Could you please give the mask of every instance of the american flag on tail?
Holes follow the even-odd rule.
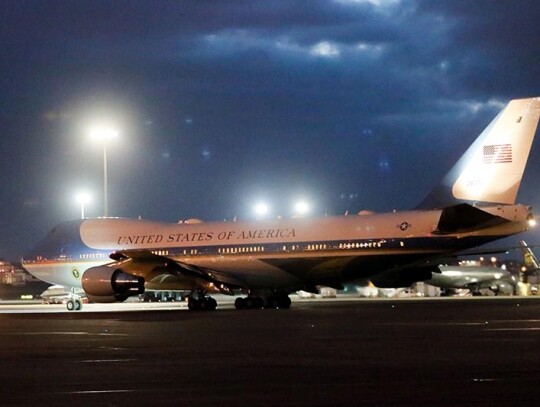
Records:
[[[487,145],[483,146],[483,164],[509,163],[513,162],[512,161],[512,144],[499,144],[497,145]]]

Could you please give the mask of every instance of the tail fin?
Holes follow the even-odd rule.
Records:
[[[516,198],[537,126],[540,114],[540,97],[533,98],[512,100],[507,105],[481,134],[449,172],[438,187],[431,192],[417,208],[428,209],[440,208],[461,203],[492,203],[511,204],[515,203]]]
[[[526,271],[536,271],[540,269],[540,264],[538,260],[532,251],[527,245],[525,241],[521,240],[520,244],[524,259],[524,264],[526,268]]]

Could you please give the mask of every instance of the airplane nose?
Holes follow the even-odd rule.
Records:
[[[61,223],[52,229],[26,253],[24,255],[22,261],[26,263],[31,262],[41,261],[46,259],[50,260],[64,256],[74,249],[84,246],[80,237],[80,226],[83,220],[76,220]]]

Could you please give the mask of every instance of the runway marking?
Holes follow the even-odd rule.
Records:
[[[540,331],[540,327],[533,327],[529,328],[488,328],[484,330],[488,331]]]
[[[540,319],[515,319],[511,320],[496,320],[497,322],[506,323],[520,323],[524,322],[531,323],[539,323],[540,321]]]
[[[127,362],[131,362],[139,360],[137,359],[97,359],[95,360],[85,360],[77,361],[77,363],[108,363]]]
[[[50,335],[72,335],[77,336],[87,335],[92,336],[90,335],[101,336],[129,336],[129,334],[102,333],[102,332],[97,333],[85,332],[76,332],[78,331],[70,332],[56,332],[4,332],[0,333],[0,335],[4,336],[23,335],[29,336]]]
[[[72,332],[6,332],[1,334],[4,335],[24,335],[28,336],[47,335],[87,335],[90,333],[86,332],[80,332],[74,331]]]
[[[521,320],[492,320],[473,322],[449,322],[439,321],[417,322],[403,322],[383,323],[378,325],[406,326],[423,326],[427,324],[435,326],[481,326],[499,324],[507,324],[536,323],[540,323],[540,320],[533,319],[529,319]],[[507,328],[510,329],[521,329],[519,328]],[[528,328],[531,329],[540,329],[540,328]],[[493,331],[497,328],[492,328]]]
[[[378,324],[384,326],[423,326],[427,325],[436,326],[482,326],[488,324],[488,321],[476,322],[448,322],[430,321],[425,322],[400,322],[384,323]]]
[[[137,392],[141,390],[131,389],[118,389],[116,390],[92,390],[82,391],[64,392],[60,392],[55,394],[97,394],[118,393],[122,393]]]

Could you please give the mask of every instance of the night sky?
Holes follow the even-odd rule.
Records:
[[[265,0],[227,1],[3,0],[0,9],[0,159],[1,211],[0,257],[16,260],[58,222],[80,217],[80,207],[75,200],[76,191],[87,189],[94,198],[85,208],[87,217],[102,216],[102,148],[87,136],[94,123],[106,123],[118,129],[119,137],[109,145],[109,215],[172,221],[196,217],[207,220],[250,219],[254,203],[264,198],[270,206],[272,215],[290,216],[292,203],[300,197],[312,202],[314,215],[353,213],[366,209],[376,212],[412,208],[420,202],[510,98],[540,96],[540,1],[463,1],[348,0],[318,1]],[[536,140],[518,199],[540,210],[540,140]],[[532,244],[540,243],[539,230],[522,235]]]

